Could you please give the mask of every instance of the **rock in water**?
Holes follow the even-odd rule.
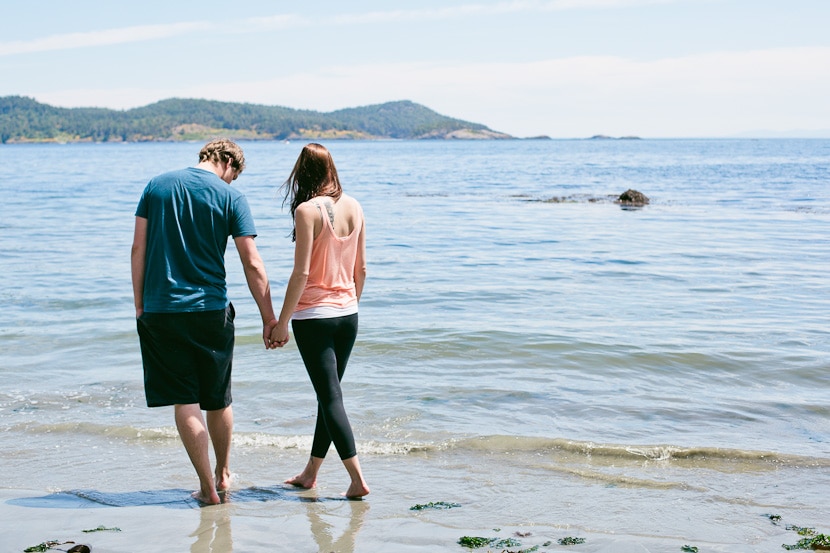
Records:
[[[621,194],[618,199],[618,202],[625,205],[640,206],[644,205],[649,204],[649,198],[642,193],[636,190],[630,189]]]

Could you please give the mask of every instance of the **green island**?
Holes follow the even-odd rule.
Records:
[[[426,107],[410,101],[399,101],[327,112],[294,109],[286,107],[192,99],[167,99],[146,106],[125,110],[98,108],[62,108],[40,103],[31,98],[22,96],[0,97],[0,144],[23,143],[201,141],[220,136],[238,140],[385,139],[509,139],[514,137],[490,129],[483,125],[441,115]]]

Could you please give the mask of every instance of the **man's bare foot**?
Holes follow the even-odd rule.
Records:
[[[311,489],[315,488],[317,484],[316,480],[316,476],[307,476],[304,472],[294,477],[286,480],[285,479],[284,483],[292,485],[298,487],[306,489]]]
[[[354,499],[362,497],[368,495],[370,491],[369,487],[364,483],[352,483],[347,491],[343,495],[348,499]]]
[[[191,497],[195,499],[199,502],[206,505],[213,505],[220,504],[221,500],[218,494],[214,491],[206,494],[200,491],[196,491],[191,494]]]
[[[230,489],[232,481],[231,474],[226,470],[216,473],[215,478],[215,482],[217,491],[221,493],[226,491]]]

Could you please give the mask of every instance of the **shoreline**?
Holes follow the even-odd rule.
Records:
[[[6,533],[4,540],[9,552],[20,551],[51,541],[63,544],[88,544],[94,553],[133,553],[138,550],[203,552],[312,551],[347,553],[384,550],[457,552],[470,551],[566,551],[571,543],[579,546],[572,551],[607,553],[681,551],[683,547],[731,553],[776,551],[784,544],[794,545],[801,538],[796,532],[770,522],[766,532],[748,544],[736,529],[734,541],[725,540],[723,534],[707,539],[687,539],[666,534],[656,525],[651,531],[625,533],[563,524],[506,524],[491,528],[478,527],[445,511],[417,512],[405,518],[389,517],[387,501],[350,501],[334,498],[284,494],[275,486],[271,500],[253,499],[200,508],[186,498],[185,490],[147,491],[147,505],[108,506],[87,504],[78,498],[74,501],[67,494],[46,506],[50,495],[28,490],[0,490],[0,514],[15,531]],[[182,492],[182,502],[154,503],[151,499],[154,493],[169,500],[172,492]],[[496,547],[467,548],[458,543],[465,540],[487,540]],[[21,501],[44,502],[42,507],[15,505]]]
[[[594,480],[586,466],[583,474],[563,471],[529,459],[513,464],[507,454],[471,459],[451,453],[403,456],[369,455],[363,459],[373,493],[362,500],[347,500],[340,496],[347,482],[335,458],[323,468],[319,489],[303,490],[280,482],[305,456],[303,451],[238,450],[238,469],[226,503],[203,507],[189,496],[196,482],[184,460],[169,457],[161,464],[160,487],[152,487],[150,476],[138,477],[131,488],[127,478],[142,467],[129,464],[136,456],[128,449],[111,461],[108,478],[103,479],[84,469],[80,484],[98,483],[100,489],[82,488],[53,491],[29,487],[0,488],[0,514],[9,529],[4,538],[9,552],[21,551],[48,541],[86,543],[94,553],[133,553],[138,550],[209,552],[319,551],[345,553],[382,550],[448,552],[471,551],[458,542],[464,538],[486,539],[492,544],[472,551],[540,552],[573,551],[597,553],[678,552],[684,545],[708,552],[759,553],[778,550],[783,544],[795,544],[802,538],[790,527],[813,527],[818,533],[830,531],[822,522],[821,490],[799,489],[820,481],[824,469],[781,468],[792,474],[761,472],[721,474],[722,482],[731,481],[730,489],[722,489],[709,470],[695,471],[684,486],[654,489],[623,481],[612,484]],[[80,467],[57,469],[51,480],[68,480]],[[585,540],[573,549],[561,543],[570,538]],[[178,444],[167,444],[168,452],[181,455]]]

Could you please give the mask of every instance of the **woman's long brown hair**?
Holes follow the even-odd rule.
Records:
[[[324,146],[316,143],[309,143],[302,150],[289,177],[281,187],[285,189],[283,206],[287,201],[290,205],[290,212],[293,220],[298,206],[314,197],[324,195],[338,200],[342,194],[342,189],[334,162],[330,153]],[[292,230],[292,241],[296,239],[296,230]]]

